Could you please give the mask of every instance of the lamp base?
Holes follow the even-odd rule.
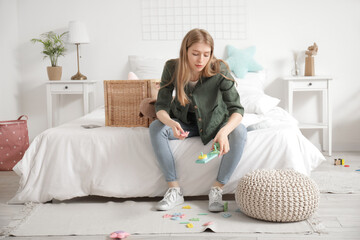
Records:
[[[77,74],[71,77],[71,80],[87,80],[87,77],[79,72],[77,72]]]

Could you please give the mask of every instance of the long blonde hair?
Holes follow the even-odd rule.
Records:
[[[191,70],[189,65],[188,56],[188,50],[193,44],[198,43],[204,43],[211,47],[210,57],[208,62],[200,73],[200,77],[210,77],[220,73],[220,62],[223,62],[228,69],[228,66],[225,62],[216,58],[213,53],[214,49],[214,43],[213,39],[209,33],[205,30],[196,28],[189,31],[185,36],[182,42],[180,50],[180,55],[178,63],[176,67],[175,73],[176,77],[176,93],[178,100],[183,107],[190,102],[186,94],[184,89],[186,85],[191,79]],[[225,78],[230,79],[228,78],[222,74]],[[174,80],[174,75],[173,78],[171,82]]]

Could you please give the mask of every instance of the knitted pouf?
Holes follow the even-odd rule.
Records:
[[[240,179],[235,194],[236,203],[243,213],[251,217],[262,220],[276,222],[291,222],[304,220],[311,216],[318,207],[320,195],[319,189],[314,181],[305,175],[290,169],[267,170],[261,169],[247,174]]]

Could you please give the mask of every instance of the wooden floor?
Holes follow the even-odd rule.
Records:
[[[131,236],[126,239],[135,239],[174,239],[178,240],[183,239],[209,240],[222,239],[228,239],[233,240],[237,239],[252,240],[273,240],[278,239],[283,240],[324,239],[322,240],[360,239],[360,194],[321,194],[320,206],[318,212],[321,219],[322,223],[326,228],[327,233],[323,234],[302,235],[298,234],[232,234],[221,234],[208,232],[190,235],[167,235]],[[8,225],[12,218],[23,206],[7,205],[6,202],[17,192],[19,177],[13,172],[0,172],[0,228]],[[332,163],[334,158],[344,158],[347,164],[360,168],[360,152],[346,152],[342,153],[334,153],[332,157],[327,157],[328,161],[324,163],[316,170],[328,167]],[[56,237],[9,237],[4,239],[25,240],[33,240],[37,239],[42,240],[85,240],[111,239],[106,236],[58,236]],[[353,184],[360,184],[358,181]]]

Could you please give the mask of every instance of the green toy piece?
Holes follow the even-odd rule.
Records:
[[[225,202],[224,205],[224,212],[227,212],[228,210],[228,202]]]

